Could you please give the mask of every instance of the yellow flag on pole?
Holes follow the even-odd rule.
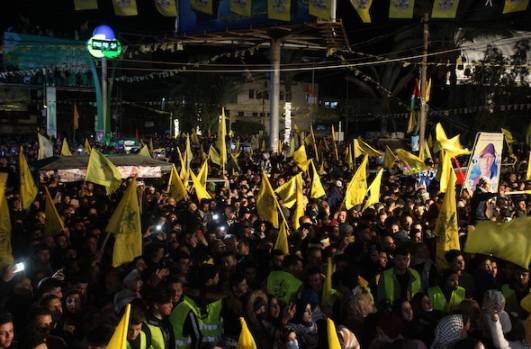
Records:
[[[92,149],[89,142],[87,138],[85,139],[84,150],[84,154],[89,155],[91,154],[92,150]]]
[[[249,330],[245,320],[243,317],[240,317],[241,329],[240,337],[239,337],[236,349],[257,349],[257,346],[253,337],[250,331]]]
[[[175,164],[172,164],[172,170],[171,172],[167,190],[172,198],[177,202],[178,202],[184,199],[188,196],[184,185],[176,169]]]
[[[208,172],[208,165],[207,161],[205,161],[202,166],[199,172],[197,177],[202,186],[206,187]]]
[[[361,139],[361,137],[359,137],[358,140],[358,144],[363,154],[367,154],[369,156],[373,156],[378,158],[382,156],[381,152],[373,148]]]
[[[23,148],[20,146],[19,157],[20,185],[21,189],[20,188],[22,206],[23,210],[28,210],[33,202],[38,193],[38,189],[32,176],[28,165],[23,152]]]
[[[274,250],[279,250],[283,252],[284,256],[290,255],[289,250],[289,246],[287,237],[286,226],[285,222],[282,222],[282,224],[280,224],[280,228],[278,236],[274,246]]]
[[[45,186],[46,195],[45,210],[46,219],[45,224],[44,231],[47,236],[51,236],[59,234],[63,232],[64,227],[64,223],[59,215],[52,198],[49,191],[47,187]]]
[[[146,157],[151,158],[151,154],[150,153],[147,145],[144,145],[138,154],[138,155]]]
[[[297,181],[297,177],[302,177],[302,173],[299,173],[284,184],[276,189],[275,191],[279,196],[281,198],[284,205],[291,209],[296,202],[297,198],[297,187],[298,183]]]
[[[303,144],[298,150],[293,153],[293,158],[295,162],[299,168],[304,171],[307,171],[309,166],[309,161],[307,158],[305,147]]]
[[[511,154],[513,154],[513,150],[512,143],[516,142],[512,135],[512,134],[509,130],[502,128],[501,129],[504,135],[506,143],[507,143],[510,155]]]
[[[408,127],[406,133],[410,134],[415,132],[417,126],[416,115],[416,114],[414,110],[412,110],[408,121]]]
[[[419,173],[424,171],[429,170],[429,167],[419,158],[413,154],[406,151],[402,149],[396,149],[396,156],[404,165],[403,174],[410,174]]]
[[[209,151],[208,156],[211,161],[221,167],[222,165],[221,159],[219,154],[211,144]]]
[[[475,229],[469,232],[464,249],[465,252],[471,253],[492,254],[494,257],[509,261],[526,269],[527,270],[531,261],[531,249],[528,248],[531,244],[531,237],[529,233],[531,226],[531,217],[525,216],[503,223],[488,221],[483,221],[478,223]]]
[[[468,150],[464,149],[459,140],[460,136],[458,135],[450,139],[448,139],[442,126],[439,122],[436,126],[436,139],[440,144],[441,150],[446,151],[446,154],[452,158],[459,155],[469,155],[471,152]],[[434,153],[435,151],[435,147],[434,145]]]
[[[190,165],[190,164],[193,159],[193,153],[191,149],[190,137],[187,137],[186,140],[186,154],[185,154],[187,166],[189,169]]]
[[[227,153],[225,140],[226,138],[226,121],[224,108],[222,108],[222,114],[220,122],[218,129],[217,140],[217,147],[220,155],[220,159],[222,164],[219,166],[222,166],[227,163]]]
[[[259,217],[266,220],[272,224],[274,228],[278,228],[278,215],[277,210],[278,204],[276,198],[275,193],[272,188],[265,171],[262,174],[262,180],[260,189],[258,194],[256,197],[256,207]]]
[[[195,128],[193,128],[191,136],[190,135],[192,143],[196,144],[196,145],[200,144],[200,142],[198,138],[197,132]]]
[[[389,147],[389,146],[386,145],[386,150],[383,163],[384,167],[388,168],[388,169],[390,173],[395,163],[396,156],[395,155]]]
[[[11,241],[12,223],[11,225],[10,213],[7,200],[5,194],[7,181],[8,177],[8,173],[0,173],[0,239],[2,242],[0,245],[0,268],[13,263],[13,259]]]
[[[333,124],[331,128],[332,138],[332,143],[334,152],[335,160],[337,161],[339,160],[338,155],[337,146],[335,136],[335,131],[334,126]]]
[[[91,182],[107,187],[107,194],[113,193],[122,185],[122,178],[120,172],[113,163],[102,154],[97,151],[98,150],[93,149],[88,162],[85,180]]]
[[[45,158],[53,157],[53,144],[51,140],[45,137],[39,133],[38,136],[39,141],[38,160],[47,159]]]
[[[63,156],[72,156],[72,154],[70,150],[68,145],[67,140],[65,137],[63,140],[61,154]]]
[[[380,169],[380,170],[368,189],[369,194],[370,193],[368,198],[362,210],[362,212],[364,211],[370,206],[374,204],[379,202],[380,196],[380,190],[383,171],[383,169]]]
[[[295,211],[293,215],[293,226],[296,230],[299,229],[300,225],[299,220],[304,214],[304,197],[303,190],[302,173],[299,173],[296,177],[295,175],[296,183],[296,207]]]
[[[528,163],[528,164],[526,176],[526,180],[531,180],[531,151],[529,156]]]
[[[115,15],[118,16],[137,16],[138,14],[136,2],[136,0],[130,0],[126,1],[118,0],[112,0]]]
[[[191,170],[189,170],[190,176],[192,180],[196,195],[199,203],[204,199],[211,199],[210,195],[207,191],[204,185],[201,184],[199,180]]]
[[[340,349],[342,348],[339,341],[334,322],[330,319],[328,317],[327,321],[328,339],[328,348],[331,349]]]
[[[447,263],[445,257],[446,252],[453,249],[460,250],[457,216],[455,186],[456,176],[454,171],[450,171],[450,175],[447,184],[447,190],[440,208],[436,222],[434,232],[436,236],[436,265],[438,270],[443,270],[447,268]],[[448,158],[444,161],[451,162],[450,158]]]
[[[136,176],[130,182],[123,196],[111,217],[105,230],[115,235],[115,243],[114,245],[112,267],[117,267],[131,261],[142,254],[142,231],[139,202],[138,197]]]
[[[324,306],[330,306],[331,302],[330,298],[332,294],[332,271],[333,267],[332,262],[332,258],[328,256],[327,263],[327,268],[323,287],[321,303]]]
[[[320,198],[325,195],[326,195],[326,193],[324,189],[320,180],[320,177],[312,160],[311,164],[313,173],[312,178],[312,184],[311,189],[310,198]]]
[[[365,197],[367,193],[366,170],[368,159],[368,155],[365,155],[361,163],[353,177],[350,182],[347,188],[345,199],[345,205],[348,210],[357,205],[362,204]]]
[[[107,345],[107,349],[125,349],[128,347],[127,336],[129,325],[129,321],[131,308],[131,304],[126,304],[125,308],[125,312],[117,327],[115,329],[114,333],[111,338]]]
[[[353,142],[353,154],[354,160],[356,159],[363,154],[363,151],[360,146],[359,143],[358,139],[354,139]]]

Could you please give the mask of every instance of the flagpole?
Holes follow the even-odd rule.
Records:
[[[427,62],[428,54],[429,26],[429,22],[430,18],[429,13],[425,13],[423,21],[424,23],[424,44],[422,64],[421,77],[421,90],[422,95],[421,110],[419,124],[419,134],[420,148],[423,149],[425,141],[426,115],[426,102],[425,100],[427,88]]]

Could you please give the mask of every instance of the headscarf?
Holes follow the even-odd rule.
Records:
[[[464,326],[463,320],[463,316],[460,314],[452,314],[454,315],[449,315],[442,318],[436,328],[434,334],[434,340],[430,349],[452,349],[454,344],[461,339],[461,333]]]

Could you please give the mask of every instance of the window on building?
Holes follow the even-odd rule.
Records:
[[[225,110],[225,115],[226,117],[230,117],[230,110]]]
[[[252,115],[254,117],[258,117],[258,113],[257,112],[253,112]]]
[[[249,90],[249,99],[254,99],[255,97],[255,91],[253,90]]]
[[[284,93],[282,92],[280,92],[279,100],[280,98],[280,100],[284,100]]]
[[[265,91],[263,93],[263,99],[265,100],[269,100],[269,92]]]
[[[230,96],[228,102],[229,103],[236,104],[238,101],[236,93],[235,95]]]
[[[261,100],[262,98],[262,93],[259,89],[257,92],[256,90],[256,99],[257,99]]]
[[[238,114],[239,117],[243,117],[244,116],[244,112],[243,111],[239,111]]]
[[[264,112],[260,112],[259,116],[262,117],[264,117],[265,113]]]
[[[338,102],[330,102],[330,108],[333,109],[337,109],[338,107]]]

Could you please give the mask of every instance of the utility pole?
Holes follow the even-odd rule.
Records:
[[[419,124],[419,132],[420,150],[424,149],[425,144],[425,140],[426,118],[427,118],[426,111],[426,104],[425,100],[427,88],[427,67],[428,51],[429,29],[429,13],[425,13],[423,23],[424,21],[424,31],[423,40],[424,44],[422,64],[421,77],[421,95],[422,93],[421,110]]]

